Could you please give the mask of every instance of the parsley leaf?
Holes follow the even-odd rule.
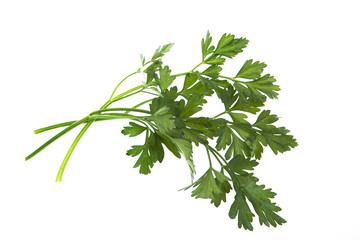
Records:
[[[238,227],[241,228],[243,227],[244,229],[252,231],[253,227],[251,223],[253,221],[253,217],[255,216],[252,212],[246,200],[244,191],[240,189],[236,192],[236,193],[234,202],[232,204],[230,208],[229,215],[230,219],[235,219],[237,215],[238,217]]]
[[[258,165],[258,162],[249,158],[244,159],[241,155],[236,155],[235,157],[231,159],[227,165],[233,172],[240,174],[246,174],[248,173],[244,170],[254,170],[254,167]]]
[[[276,85],[272,84],[276,81],[274,77],[268,74],[264,76],[253,81],[245,83],[249,89],[251,95],[255,98],[253,99],[262,98],[264,97],[256,97],[262,95],[260,92],[264,93],[267,96],[272,99],[276,99],[278,95],[277,91],[281,90],[280,89],[278,85]]]
[[[204,100],[204,96],[199,94],[194,94],[190,96],[189,97],[187,102],[185,106],[185,101],[180,101],[181,105],[179,107],[180,113],[181,111],[180,116],[183,120],[184,119],[188,118],[194,114],[202,110],[202,107],[201,107],[206,101]]]
[[[216,54],[228,57],[228,58],[232,58],[242,51],[247,46],[248,42],[248,40],[244,38],[237,38],[232,34],[224,34],[219,41],[217,46],[215,50],[215,54]]]
[[[290,131],[283,127],[278,128],[270,124],[277,121],[278,117],[275,115],[271,115],[269,110],[265,110],[260,113],[257,120],[254,124],[254,126],[262,130],[258,130],[257,141],[265,146],[269,145],[273,152],[276,154],[279,152],[282,153],[290,150],[298,145],[296,141],[293,136],[288,134]]]
[[[156,79],[157,82],[162,92],[166,90],[171,84],[175,79],[177,77],[173,76],[170,76],[171,71],[168,66],[166,66],[163,68],[161,67],[159,71],[160,77],[161,78]]]
[[[229,214],[230,218],[234,218],[238,215],[238,224],[239,228],[243,227],[249,230],[253,230],[252,222],[254,215],[250,209],[248,204],[248,200],[251,203],[257,215],[258,215],[260,224],[264,224],[267,226],[271,225],[275,227],[278,225],[281,225],[287,222],[276,213],[282,210],[277,205],[270,200],[276,195],[271,189],[265,189],[265,185],[257,185],[258,179],[254,177],[250,174],[251,175],[233,175],[236,180],[232,180],[237,182],[235,189],[236,192],[235,199],[230,209]],[[243,184],[239,185],[242,181]]]
[[[161,143],[160,137],[155,134],[156,133],[151,133],[149,137],[146,141],[144,145],[135,145],[129,150],[128,150],[126,154],[133,157],[140,155],[137,161],[134,166],[134,168],[139,167],[140,167],[139,172],[142,174],[146,174],[144,175],[151,173],[151,169],[156,161],[162,162],[162,161],[164,157],[164,151],[162,146]]]
[[[221,203],[221,201],[226,202],[226,194],[229,193],[232,188],[228,181],[232,180],[226,176],[222,173],[212,168],[209,168],[208,171],[195,182],[182,190],[186,190],[192,187],[196,188],[192,192],[191,196],[196,198],[211,199],[211,203],[213,203],[217,208]]]
[[[210,32],[208,31],[205,39],[202,39],[201,45],[202,51],[202,60],[205,60],[206,57],[213,52],[215,48],[214,46],[210,46],[212,39],[211,35],[210,37]]]
[[[128,136],[132,137],[136,136],[140,134],[148,128],[137,124],[133,122],[128,123],[132,126],[128,127],[124,127],[124,130],[123,128],[122,133],[125,135],[130,135]]]
[[[218,136],[217,141],[216,149],[219,150],[223,150],[227,148],[227,150],[225,154],[225,159],[229,159],[233,156],[241,155],[243,158],[250,157],[251,155],[251,149],[247,143],[245,141],[246,139],[241,138],[235,134],[234,130],[236,131],[238,130],[235,125],[227,125],[217,129],[214,133],[214,136]]]
[[[222,69],[222,68],[216,65],[211,65],[211,66],[207,68],[207,69],[202,72],[202,74],[212,78],[217,78],[219,76],[220,72]]]
[[[153,61],[164,56],[164,54],[170,51],[174,44],[175,43],[171,43],[161,46],[159,46],[154,53],[152,57],[152,59]]]
[[[264,69],[267,65],[265,63],[261,63],[258,61],[253,63],[253,60],[251,59],[246,61],[236,76],[236,78],[240,78],[255,79],[259,78]]]
[[[171,138],[172,141],[176,146],[185,158],[186,161],[189,167],[191,176],[191,179],[193,179],[196,172],[195,170],[195,166],[193,161],[192,150],[192,146],[191,142],[185,139],[177,138]]]

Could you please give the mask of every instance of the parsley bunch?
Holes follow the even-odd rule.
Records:
[[[296,141],[286,128],[273,125],[279,118],[268,110],[261,110],[268,98],[276,99],[280,89],[274,77],[269,74],[262,74],[266,64],[258,61],[247,60],[236,74],[231,77],[221,75],[222,67],[227,59],[234,57],[248,45],[248,39],[238,38],[231,34],[224,34],[216,45],[212,45],[212,38],[209,31],[201,43],[202,61],[187,73],[172,74],[170,67],[163,65],[162,58],[174,44],[167,44],[158,48],[148,62],[141,55],[142,67],[125,77],[117,86],[106,103],[98,110],[92,112],[80,120],[65,122],[35,130],[38,133],[59,128],[65,128],[25,158],[30,159],[54,141],[79,125],[84,125],[69,149],[60,167],[56,181],[61,181],[65,167],[78,142],[93,122],[123,119],[130,120],[129,125],[123,128],[122,133],[131,137],[145,135],[145,142],[131,147],[126,154],[137,158],[134,167],[139,168],[140,174],[149,174],[156,163],[164,160],[166,148],[178,158],[184,157],[189,167],[192,181],[195,175],[195,167],[192,148],[201,146],[205,149],[209,162],[209,169],[199,178],[183,190],[193,188],[192,197],[208,199],[217,207],[226,200],[226,195],[233,189],[236,195],[229,211],[229,218],[238,218],[238,227],[253,231],[252,221],[255,215],[250,207],[250,203],[261,224],[276,226],[287,222],[277,214],[281,209],[272,200],[276,194],[258,183],[258,179],[251,172],[258,163],[262,155],[264,147],[269,146],[275,154],[288,151],[297,146]],[[201,116],[200,113],[208,97],[217,97],[223,104],[225,110],[214,116]],[[146,81],[117,95],[118,87],[130,77],[142,72],[146,74]],[[112,104],[138,94],[144,94],[151,97],[132,107],[124,107],[108,108]],[[249,123],[246,114],[258,114],[255,122]],[[173,85],[173,81],[183,79],[182,90]],[[217,162],[220,169],[215,169],[213,161]],[[198,71],[200,66],[205,66],[204,70]]]

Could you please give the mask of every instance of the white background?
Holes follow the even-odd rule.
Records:
[[[360,239],[359,225],[359,133],[357,113],[359,108],[359,24],[358,1],[176,1],[25,1],[5,0],[0,2],[0,187],[0,239],[8,240],[19,239],[215,239]],[[227,64],[224,71],[230,74],[236,73],[247,58],[264,61],[269,65],[266,71],[275,76],[282,90],[278,101],[269,101],[266,107],[281,117],[279,124],[286,126],[297,139],[299,146],[292,151],[275,156],[268,150],[255,171],[261,182],[278,193],[275,200],[282,208],[281,215],[289,222],[277,228],[260,227],[255,218],[253,233],[237,228],[237,222],[226,216],[234,195],[228,196],[228,202],[217,209],[206,200],[190,198],[190,192],[176,191],[190,183],[187,163],[168,154],[162,164],[156,164],[151,175],[141,175],[132,167],[136,159],[124,155],[130,145],[143,143],[143,137],[131,139],[119,133],[127,121],[102,122],[93,125],[76,148],[68,164],[61,183],[55,183],[55,178],[63,157],[79,129],[67,134],[28,162],[23,158],[58,131],[34,135],[33,129],[60,122],[79,119],[98,108],[105,102],[120,79],[138,68],[140,52],[150,57],[157,45],[173,42],[177,43],[164,60],[176,73],[188,71],[199,62],[201,57],[200,42],[208,29],[216,42],[224,32],[248,38],[250,42],[245,52]],[[195,149],[194,158],[199,177],[206,169],[207,160],[202,148]],[[217,104],[205,111],[218,112],[222,110]],[[135,76],[130,82],[136,85],[142,80]],[[120,106],[133,106],[135,99]]]

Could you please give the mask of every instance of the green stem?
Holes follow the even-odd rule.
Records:
[[[108,100],[112,102],[109,105],[114,102],[130,96],[138,93],[142,91],[135,92],[135,91],[145,87],[143,85],[139,85],[139,86],[134,87],[118,95],[110,100]]]
[[[69,159],[77,144],[90,126],[95,120],[104,120],[119,119],[123,119],[125,118],[130,119],[133,117],[121,115],[116,116],[112,115],[98,115],[94,114],[88,117],[91,121],[88,121],[76,138],[70,147],[60,167],[56,180],[58,182],[60,182],[67,163]],[[143,88],[143,85],[139,85],[120,94],[115,97],[108,100],[99,110],[99,111],[103,110],[108,107],[108,106],[114,102],[132,95],[138,93],[137,90]],[[140,118],[134,116],[134,118]]]
[[[208,145],[208,150],[210,147],[210,150],[215,158],[216,158],[220,165],[224,168],[225,168],[225,166],[220,160],[217,155],[218,153],[216,150],[209,146]],[[219,156],[221,157],[220,153]]]
[[[144,101],[134,106],[133,109],[138,109],[136,108],[142,105],[152,101],[154,99],[151,99]],[[126,111],[125,114],[129,113],[131,111]]]
[[[26,157],[25,160],[29,160],[30,159],[41,151],[53,142],[63,135],[68,132],[72,129],[81,124],[87,121],[88,119],[88,117],[86,117],[80,120],[75,122],[69,126],[68,127],[57,134],[42,145],[33,152]]]
[[[212,170],[212,164],[210,155],[208,145],[205,145],[206,151],[207,151],[207,155],[209,160],[210,167]]]
[[[236,176],[234,172],[227,166],[227,164],[226,160],[222,157],[220,153],[213,148],[209,146],[210,150],[215,158],[216,158],[219,163],[222,167],[222,168],[226,170],[233,180],[234,187],[236,189],[241,186],[241,184],[239,180]],[[224,161],[225,165],[219,160],[222,159]],[[239,185],[237,186],[235,185],[235,182],[236,182]],[[236,181],[234,182],[234,179]]]
[[[89,114],[92,115],[98,113],[106,112],[111,111],[126,111],[126,113],[133,111],[134,112],[139,112],[144,113],[151,114],[151,112],[147,110],[132,108],[108,108],[106,109],[102,109],[94,111],[91,113]]]
[[[34,130],[34,134],[36,134],[50,130],[62,127],[69,126],[78,121],[69,121],[67,122],[60,123],[58,124],[52,125],[45,127]]]
[[[110,97],[110,99],[112,99],[116,91],[123,82],[130,77],[140,72],[138,71],[140,70],[139,68],[137,71],[130,74],[120,81],[114,90]]]
[[[190,69],[190,73],[191,73],[200,66],[204,63],[204,60],[197,65],[191,70]]]
[[[239,82],[245,84],[246,84],[246,82],[238,80],[238,79],[233,78],[225,76],[219,75],[220,78],[222,78],[230,80],[235,82]]]
[[[94,121],[89,121],[82,129],[70,147],[61,165],[57,175],[56,182],[61,182],[62,176],[68,161],[77,144],[80,140],[81,138],[93,122]]]
[[[176,77],[185,75],[191,73],[204,63],[204,61],[202,61],[202,62],[195,66],[194,68],[187,72],[176,74],[171,76],[175,76]]]
[[[219,75],[219,77],[230,80],[235,81],[237,81],[235,79],[230,77]]]
[[[221,113],[212,118],[213,119],[215,119],[222,115],[226,114],[227,113],[229,112],[227,111],[225,111]]]
[[[191,72],[183,72],[185,73],[181,73],[173,75],[172,74],[173,77],[176,76],[174,77],[183,76],[187,74]]]
[[[53,125],[38,129],[34,131],[35,133],[36,134],[41,133],[46,131],[51,130],[62,127],[68,126],[72,124],[73,123],[78,122],[76,121],[68,121],[70,122],[66,122]],[[95,119],[96,123],[98,121],[108,120],[106,119]],[[88,121],[88,120],[86,121],[81,123],[81,124],[89,122]],[[124,114],[126,114],[125,112]]]
[[[109,115],[100,115],[94,114],[88,117],[91,121],[88,121],[77,136],[72,144],[69,149],[61,165],[57,175],[56,182],[60,182],[62,178],[64,171],[68,161],[76,146],[82,137],[88,129],[93,122],[100,119],[103,120],[120,119],[124,119],[124,118],[128,119],[135,118],[140,118],[138,117],[129,115],[121,114],[117,115],[119,116]],[[103,105],[106,106],[107,104]]]
[[[141,92],[145,93],[156,96],[156,97],[160,96],[158,95],[160,94],[151,92],[145,91],[144,90]]]
[[[129,114],[113,113],[111,114],[103,114],[93,115],[89,118],[91,118],[91,120],[104,120],[121,119],[140,119],[143,117],[128,115]]]

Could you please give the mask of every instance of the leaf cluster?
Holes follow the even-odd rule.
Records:
[[[170,153],[178,158],[183,157],[190,170],[191,184],[182,190],[192,189],[191,197],[207,199],[217,207],[226,200],[229,193],[234,192],[234,198],[229,211],[229,218],[237,218],[239,228],[253,230],[252,223],[256,213],[260,224],[275,227],[287,222],[277,214],[281,209],[273,200],[276,194],[271,190],[260,184],[252,171],[259,163],[265,147],[269,147],[274,154],[283,153],[297,146],[296,140],[285,127],[275,126],[279,118],[264,107],[267,99],[277,99],[280,89],[273,75],[263,73],[267,64],[252,59],[246,60],[232,76],[222,76],[222,68],[226,61],[235,57],[245,49],[248,43],[247,38],[237,38],[232,34],[224,34],[214,46],[211,35],[208,31],[201,43],[202,61],[188,72],[173,74],[171,68],[163,64],[162,57],[173,47],[172,43],[158,47],[148,62],[141,54],[141,68],[123,79],[115,89],[109,100],[98,110],[91,113],[83,119],[49,126],[35,131],[37,133],[62,127],[67,127],[45,143],[26,158],[27,161],[61,136],[81,124],[86,124],[71,146],[60,168],[57,180],[60,181],[67,162],[80,139],[93,122],[122,119],[130,120],[129,125],[123,128],[122,134],[132,137],[144,137],[144,142],[132,146],[125,154],[136,158],[134,168],[138,168],[141,174],[149,174],[155,165],[169,159],[166,154]],[[196,147],[202,147],[206,151],[209,169],[196,179],[195,163],[204,159],[194,159],[193,152]],[[116,95],[117,90],[121,83],[139,72],[146,73],[146,81],[139,85]],[[132,107],[108,108],[112,104],[137,94],[145,94],[152,97]],[[218,99],[223,105],[223,109],[210,117],[201,113],[209,97]],[[178,79],[182,79],[181,87],[173,86]],[[249,114],[255,115],[253,123],[247,119]]]
[[[142,147],[143,151],[134,167],[140,166],[140,173],[148,174],[154,163],[162,161],[163,154],[152,154],[150,150],[157,142],[160,152],[163,153],[162,144],[177,157],[184,156],[190,169],[192,180],[195,175],[195,166],[192,154],[194,146],[204,146],[208,154],[210,165],[208,170],[199,178],[183,190],[194,188],[191,195],[196,198],[210,199],[217,208],[222,202],[226,202],[226,195],[234,189],[235,195],[229,214],[230,218],[238,218],[238,226],[253,231],[252,221],[255,216],[249,205],[255,210],[261,224],[276,226],[286,222],[276,213],[281,210],[272,200],[276,194],[270,189],[266,189],[264,185],[259,185],[258,180],[253,174],[254,167],[258,165],[265,147],[269,146],[275,154],[282,153],[289,150],[297,145],[296,141],[286,128],[273,125],[279,118],[268,110],[262,109],[267,99],[277,99],[280,88],[275,84],[276,79],[269,74],[263,74],[266,64],[260,61],[246,60],[234,77],[221,76],[222,66],[226,60],[234,57],[247,46],[248,40],[244,38],[237,38],[231,34],[224,34],[216,45],[211,45],[212,39],[209,32],[201,42],[202,62],[197,67],[186,73],[178,75],[172,75],[169,66],[163,67],[159,60],[146,70],[148,81],[155,80],[154,86],[158,89],[159,97],[153,99],[150,105],[151,117],[147,118],[149,126],[131,130],[137,133],[143,130],[151,133]],[[215,96],[223,103],[224,111],[215,116],[203,116],[198,114],[207,102],[206,98]],[[181,90],[171,86],[175,79],[181,75],[185,75]],[[248,114],[258,114],[255,123],[248,122]],[[216,170],[211,163],[214,159],[219,163],[220,169]],[[206,66],[203,70],[197,70],[200,65]],[[133,150],[129,150],[128,155],[134,156]],[[215,141],[216,145],[212,147],[211,140]],[[157,51],[168,47],[160,47]]]

